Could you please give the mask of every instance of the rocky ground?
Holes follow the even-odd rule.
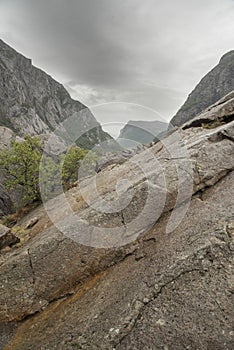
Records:
[[[24,243],[2,251],[0,258],[0,343],[3,350],[52,349],[203,349],[234,349],[234,337],[233,292],[234,208],[233,204],[234,156],[234,97],[230,95],[207,111],[170,135],[165,139],[120,165],[111,165],[97,175],[97,193],[91,177],[84,180],[79,187],[72,188],[66,195],[52,200],[46,205],[47,215],[43,207],[37,208],[22,219],[13,229],[21,235],[27,226]],[[110,206],[118,209],[114,213],[108,212],[107,201]],[[129,182],[119,182],[116,189],[116,181],[127,178]],[[132,194],[130,203],[126,194]],[[74,221],[74,213],[80,216]],[[94,206],[88,205],[83,198]]]

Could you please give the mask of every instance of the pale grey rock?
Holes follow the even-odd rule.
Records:
[[[46,148],[45,151],[50,155],[59,155],[67,152],[68,148],[65,142],[58,136],[54,134],[50,135],[51,134],[40,134],[42,135],[38,135],[38,137],[42,145]]]
[[[16,135],[15,132],[8,128],[3,126],[0,126],[0,147],[1,149],[6,148],[10,148],[12,142],[14,141],[19,142],[23,142],[24,140],[24,139]]]
[[[25,229],[29,229],[36,225],[39,220],[38,217],[34,217],[28,221],[25,226]]]
[[[7,147],[8,149],[11,145],[12,141],[16,140],[16,136],[14,132],[10,129],[9,128],[0,126],[0,149]]]

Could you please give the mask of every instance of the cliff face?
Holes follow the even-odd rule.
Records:
[[[47,134],[54,130],[59,124],[77,112],[77,115],[80,132],[84,131],[88,129],[94,129],[81,138],[77,144],[89,148],[95,144],[112,138],[103,131],[101,127],[87,107],[81,103],[72,99],[64,87],[43,71],[33,66],[31,60],[26,58],[17,52],[0,39],[0,125],[5,126],[14,131],[17,135],[22,136],[25,134],[33,135],[38,134]]]
[[[234,192],[234,95],[231,93],[193,121],[176,130],[159,142],[121,165],[112,166],[101,171],[97,177],[98,193],[94,191],[92,178],[87,178],[65,195],[79,221],[72,221],[63,199],[58,197],[50,203],[48,213],[53,221],[62,225],[64,235],[51,223],[42,206],[33,211],[14,228],[23,237],[21,246],[4,252],[0,256],[0,333],[0,346],[6,345],[4,350],[57,349],[124,349],[186,349],[196,350],[219,349],[232,350],[234,342],[233,325],[233,286],[234,212],[233,200]],[[100,210],[104,207],[103,198],[110,204],[124,197],[127,192],[132,193],[132,199],[120,211]],[[23,230],[32,219],[36,224],[28,231]],[[120,183],[117,189],[116,184],[122,178],[130,181]],[[181,152],[185,144],[189,155]],[[165,204],[161,207],[160,202],[165,194]],[[186,213],[181,214],[190,199]],[[88,196],[91,201],[84,201],[83,196]],[[168,232],[168,226],[173,225],[173,230]],[[150,196],[150,205],[146,205]]]
[[[209,72],[199,83],[191,93],[184,104],[173,118],[172,117],[171,124],[174,126],[179,126],[191,119],[195,116],[233,90],[234,90],[234,49],[224,55],[221,59],[218,65]]]

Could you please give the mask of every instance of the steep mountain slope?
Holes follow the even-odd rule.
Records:
[[[174,126],[179,126],[191,119],[195,116],[227,94],[234,89],[234,49],[224,55],[221,59],[218,65],[209,72],[199,83],[191,93],[184,104],[173,118],[172,117],[171,124]]]
[[[38,134],[47,134],[54,130],[59,124],[77,112],[77,122],[79,125],[79,131],[82,135],[82,131],[91,130],[78,140],[78,144],[85,147],[90,148],[95,144],[112,138],[103,131],[100,125],[86,106],[79,102],[72,99],[69,94],[62,85],[57,82],[51,77],[41,70],[33,66],[31,60],[18,53],[0,39],[0,125],[8,127],[20,136],[27,134],[33,135]]]
[[[163,122],[157,121],[129,121],[120,132],[120,134],[117,140],[122,146],[134,144],[138,143],[143,144],[148,144],[156,139],[159,134],[167,130],[168,126],[168,124]],[[135,142],[131,143],[132,142],[128,140],[136,141]]]
[[[135,350],[150,349],[232,350],[234,342],[233,324],[234,212],[233,200],[234,192],[234,94],[231,93],[193,121],[176,130],[161,141],[123,164],[108,168],[98,174],[96,179],[99,193],[93,191],[93,178],[89,178],[68,192],[66,198],[79,219],[72,222],[70,212],[66,208],[63,198],[57,198],[49,204],[48,213],[54,222],[62,224],[64,235],[49,220],[42,208],[38,208],[18,223],[18,229],[25,227],[28,220],[37,217],[38,221],[20,247],[4,252],[0,255],[0,343],[4,350],[59,349],[63,350],[78,349],[94,350],[98,349]],[[104,206],[103,199],[112,204],[118,199],[123,198],[129,191],[132,196],[132,201],[118,211],[100,211]],[[92,207],[81,196],[90,196]],[[116,188],[116,183],[121,179],[128,179]],[[164,206],[159,204],[166,195]],[[183,154],[184,144],[188,153]],[[167,232],[171,222],[173,229]],[[148,195],[151,199],[147,206]],[[184,205],[188,210],[183,213]]]

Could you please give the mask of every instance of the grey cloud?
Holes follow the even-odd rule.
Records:
[[[232,48],[234,27],[233,21],[234,5],[232,0],[198,0],[194,1],[182,0],[144,0],[46,0],[10,0],[6,1],[0,0],[0,35],[23,53],[33,58],[33,62],[66,84],[72,95],[83,102],[89,104],[103,103],[108,101],[119,100],[137,103],[157,109],[170,118],[197,82],[216,63],[224,52]]]

